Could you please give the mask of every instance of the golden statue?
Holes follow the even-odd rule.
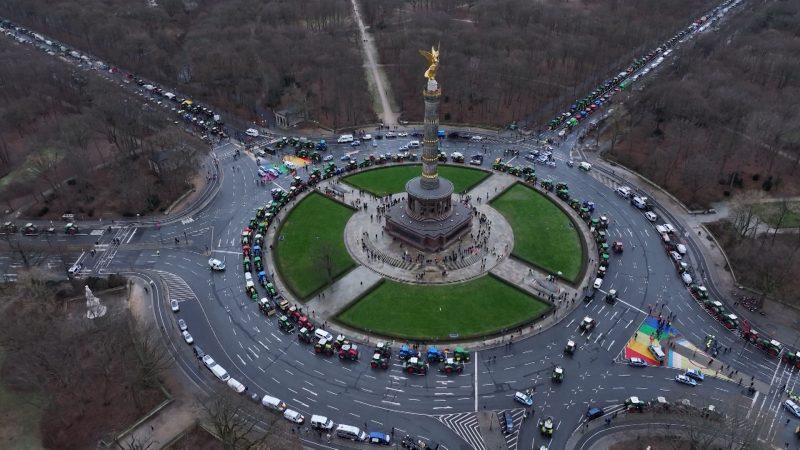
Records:
[[[425,73],[425,77],[429,80],[435,80],[436,72],[438,67],[439,61],[439,49],[432,47],[430,52],[419,50],[419,52],[422,56],[426,58],[430,65]]]

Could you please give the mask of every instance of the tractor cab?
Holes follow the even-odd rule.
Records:
[[[617,299],[617,293],[615,289],[610,289],[606,295],[605,298],[606,303],[608,303],[612,305],[616,303]]]
[[[31,223],[27,223],[24,227],[22,233],[27,236],[38,235],[38,229],[35,225]]]
[[[588,316],[586,316],[581,323],[580,328],[582,331],[586,331],[589,332],[593,330],[596,325],[596,321]]]
[[[632,396],[625,400],[625,405],[628,410],[635,410],[640,412],[644,410],[646,403],[635,396]]]
[[[576,343],[572,340],[568,340],[568,341],[565,347],[564,352],[569,355],[575,354],[574,353],[576,349]]]
[[[469,362],[470,360],[470,353],[467,351],[462,347],[456,347],[454,353],[454,359],[457,361]]]
[[[314,349],[316,353],[323,354],[327,356],[332,355],[334,351],[333,347],[330,342],[325,338],[321,338],[315,345]]]
[[[442,372],[449,374],[454,372],[459,373],[463,372],[464,366],[462,362],[458,361],[453,358],[446,358],[443,365],[438,369]]]
[[[279,328],[282,330],[287,333],[292,333],[294,330],[294,324],[284,315],[282,315],[279,319]]]
[[[336,339],[333,343],[334,348],[338,349],[337,350],[341,348],[345,345],[350,343],[350,342],[346,337],[344,334],[339,334],[336,338]]]
[[[446,357],[444,353],[438,350],[434,345],[428,348],[426,357],[429,363],[436,363],[444,361]]]
[[[265,286],[268,295],[273,298],[277,296],[277,291],[274,286],[271,282],[267,282]]]
[[[357,344],[352,344],[348,342],[344,344],[340,347],[338,355],[340,359],[346,359],[352,361],[356,361],[359,357],[359,352]]]
[[[411,374],[425,375],[427,372],[427,365],[423,362],[416,356],[414,356],[405,361],[403,365],[403,369],[406,373]]]
[[[561,383],[563,381],[564,375],[564,371],[562,367],[561,366],[557,366],[553,369],[552,376],[552,381],[557,383]]]
[[[274,315],[275,314],[275,310],[274,308],[267,298],[262,298],[259,302],[259,308],[261,312],[268,316]]]
[[[263,286],[265,286],[267,282],[267,278],[266,273],[265,271],[259,271],[257,275],[258,277],[259,283]]]
[[[737,329],[739,325],[739,321],[737,316],[735,314],[729,313],[723,317],[723,323],[727,329]]]
[[[549,416],[539,420],[539,426],[541,434],[545,436],[552,436],[554,429],[554,423],[553,417]]]
[[[407,360],[413,357],[417,357],[418,352],[414,350],[410,347],[409,346],[404,344],[401,348],[399,352],[399,358],[402,360]]]
[[[616,253],[622,253],[624,249],[623,244],[621,241],[614,241],[612,245],[612,250]]]
[[[313,339],[313,333],[307,328],[303,327],[299,329],[298,339],[302,342],[308,344],[312,343]]]
[[[391,356],[391,347],[389,343],[387,342],[379,342],[378,344],[377,342],[375,349],[375,353],[380,355],[384,357],[388,357]]]
[[[371,362],[371,368],[376,369],[376,368],[387,369],[389,365],[389,360],[387,356],[383,354],[378,351],[376,351],[373,355]]]
[[[77,226],[73,223],[67,223],[64,228],[65,234],[73,235],[77,233],[79,230]],[[16,231],[16,225],[14,225],[14,231]]]

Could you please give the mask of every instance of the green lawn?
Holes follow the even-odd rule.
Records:
[[[549,199],[530,188],[518,183],[492,202],[492,206],[505,216],[514,231],[515,244],[511,255],[555,274],[560,271],[565,279],[574,281],[580,272],[584,257],[579,234],[569,217]]]
[[[369,170],[354,174],[343,178],[345,182],[359,189],[380,197],[400,192],[404,192],[407,181],[421,174],[421,165],[399,165],[401,166],[388,167]],[[480,170],[462,166],[444,165],[438,165],[439,175],[453,182],[455,194],[470,189],[488,177],[491,173]]]
[[[549,309],[548,304],[490,275],[470,281],[451,285],[411,285],[387,280],[352,305],[338,316],[338,320],[350,326],[393,337],[418,340],[451,339],[451,334],[457,334],[459,338],[482,335],[504,329],[511,329],[538,317]]]
[[[327,285],[329,281],[342,275],[356,265],[347,251],[344,242],[344,227],[354,211],[318,193],[312,193],[295,206],[283,222],[279,232],[274,256],[277,268],[289,288],[300,299],[306,299]]]
[[[753,209],[756,215],[774,229],[780,221],[780,228],[796,228],[800,227],[800,202],[786,202],[785,206],[778,202],[767,202],[753,205]],[[781,214],[783,217],[781,221]]]

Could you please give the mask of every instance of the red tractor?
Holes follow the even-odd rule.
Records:
[[[354,361],[358,360],[359,356],[358,345],[347,343],[340,347],[338,355],[340,359],[345,359],[349,360]]]

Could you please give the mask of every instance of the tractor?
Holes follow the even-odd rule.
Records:
[[[562,367],[558,366],[556,366],[553,370],[552,375],[551,377],[553,382],[557,383],[561,383],[563,381],[564,375],[564,371]]]
[[[2,230],[1,230],[3,234],[11,234],[16,233],[18,229],[17,225],[11,222],[5,222],[2,227]],[[66,233],[66,229],[65,227],[65,231]]]
[[[782,347],[782,344],[776,340],[768,340],[763,338],[759,338],[755,344],[759,349],[773,357],[778,355],[781,351]]]
[[[553,191],[554,187],[553,181],[550,179],[543,179],[541,183],[541,187],[546,190],[549,191]]]
[[[315,344],[314,349],[315,353],[322,354],[326,356],[331,356],[334,352],[334,348],[326,338],[321,339]]]
[[[391,356],[391,347],[389,343],[387,342],[380,342],[378,343],[377,343],[374,351],[375,353],[387,358]]]
[[[290,307],[290,303],[285,299],[280,299],[280,300],[276,298],[277,299],[273,299],[276,303],[278,307],[282,312],[286,313],[289,311]]]
[[[800,351],[793,351],[791,352],[786,352],[782,357],[782,361],[788,365],[792,366],[800,370]]]
[[[251,262],[249,258],[248,257],[244,257],[246,258],[243,258],[243,266],[244,272],[250,272],[251,270]]]
[[[576,343],[572,340],[568,340],[568,341],[563,352],[569,355],[573,355],[576,349]]]
[[[245,291],[246,293],[251,299],[256,300],[258,296],[254,283],[251,281],[247,281],[246,284]]]
[[[567,189],[561,189],[557,191],[557,196],[561,199],[565,201],[569,201],[570,197],[569,190]]]
[[[428,363],[436,363],[444,361],[446,359],[446,355],[442,352],[438,350],[434,345],[428,348],[426,356]]]
[[[242,251],[243,257],[249,258],[251,255],[251,249],[249,245],[242,245]]]
[[[279,319],[279,328],[283,331],[287,333],[293,333],[293,332],[295,328],[294,324],[284,315],[282,315]]]
[[[77,226],[73,223],[67,223],[64,228],[65,234],[73,235],[77,234],[79,230]],[[14,230],[10,232],[16,232],[16,225],[12,224],[11,224]],[[6,228],[6,232],[8,232],[9,228],[7,226]]]
[[[407,345],[403,344],[405,345],[402,345],[398,355],[401,360],[407,360],[413,357],[417,357],[418,356],[418,352]]]
[[[571,208],[576,211],[579,211],[581,202],[577,199],[575,198],[571,198],[568,203]]]
[[[610,289],[606,295],[604,299],[605,299],[605,302],[612,305],[616,303],[617,299],[617,293],[615,289]]]
[[[252,248],[252,249],[254,256],[260,258],[261,256],[262,250],[261,246],[257,243],[255,243],[255,244]],[[261,237],[260,233],[259,235],[258,233],[257,237]]]
[[[611,248],[615,253],[622,253],[624,249],[623,248],[623,243],[620,241],[614,241]]]
[[[388,369],[389,365],[389,358],[381,353],[376,351],[373,355],[371,362],[371,368],[375,369],[379,368],[384,369]]]
[[[339,358],[343,360],[346,359],[352,361],[356,361],[359,357],[359,352],[357,344],[346,343],[340,347],[338,354]]]
[[[338,334],[340,335],[337,335],[336,339],[332,344],[337,351],[345,345],[350,344],[350,342],[346,337],[346,336],[342,334]]]
[[[690,292],[696,299],[701,300],[705,300],[709,298],[708,290],[705,286],[693,284],[690,287]]]
[[[493,163],[492,165],[492,169],[495,170],[501,170],[501,166],[503,165],[502,160],[501,158],[496,158]]]
[[[271,282],[267,282],[265,286],[268,295],[272,298],[273,298],[277,295],[277,291],[274,286]]]
[[[553,417],[549,416],[539,420],[539,426],[541,434],[549,437],[553,435],[554,426],[554,422]]]
[[[463,372],[464,366],[463,362],[458,361],[453,358],[446,358],[443,365],[439,369],[439,371],[449,374],[455,372],[459,374]]]
[[[632,396],[625,400],[624,404],[626,408],[630,411],[630,410],[634,410],[640,412],[644,410],[646,406],[646,403],[635,396]]]
[[[23,228],[22,233],[27,236],[31,236],[38,235],[38,229],[35,225],[31,223],[27,223]]]
[[[266,272],[262,270],[257,273],[259,284],[263,286],[266,286],[267,282],[267,279]]]
[[[428,366],[417,357],[415,356],[411,357],[403,363],[403,369],[406,373],[410,374],[425,375],[427,372]]]
[[[722,316],[722,322],[725,327],[729,329],[737,329],[739,325],[739,319],[735,314],[729,313]]]
[[[256,271],[263,271],[264,267],[263,266],[262,258],[259,256],[255,256],[254,259],[254,266]]]
[[[470,353],[467,351],[462,347],[456,347],[454,353],[454,359],[458,362],[465,362],[465,363],[470,361]]]
[[[299,331],[298,337],[299,341],[308,344],[312,343],[314,338],[313,332],[308,329],[304,327],[302,327]]]
[[[586,316],[583,320],[580,325],[580,330],[588,332],[590,332],[594,329],[596,325],[596,321],[588,316]]]
[[[275,314],[275,310],[274,308],[267,298],[262,298],[259,302],[259,309],[263,313],[268,316],[274,315]]]

